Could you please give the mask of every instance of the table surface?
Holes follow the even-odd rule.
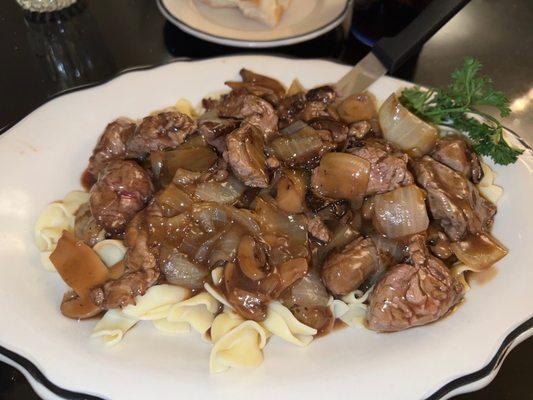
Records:
[[[135,67],[165,63],[181,57],[200,58],[229,54],[258,52],[247,49],[239,49],[212,44],[192,37],[165,21],[152,0],[79,0],[76,6],[68,10],[60,21],[26,16],[13,0],[4,0],[0,6],[0,92],[3,96],[0,109],[0,132],[4,131],[51,97],[76,87],[110,79],[119,72]],[[511,100],[512,114],[504,123],[533,145],[533,24],[533,2],[529,0],[473,0],[426,44],[419,54],[393,75],[422,84],[438,86],[446,84],[453,69],[457,67],[466,55],[477,57],[484,65],[484,71],[494,79],[496,86],[504,90]],[[495,380],[487,387],[477,392],[460,396],[456,399],[503,399],[510,400],[531,398],[531,377],[533,370],[533,338],[517,346],[507,358]],[[281,48],[259,51],[259,53],[274,53],[306,58],[327,58],[353,64],[368,52],[368,48],[340,27],[325,35],[307,43]],[[38,398],[22,375],[7,365],[0,363],[0,398],[7,400]],[[374,21],[364,11],[355,15],[354,26],[368,33],[387,32],[396,19]]]

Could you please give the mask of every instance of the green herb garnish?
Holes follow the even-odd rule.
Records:
[[[478,154],[491,157],[495,163],[505,165],[515,162],[523,150],[511,147],[504,139],[502,124],[494,117],[476,108],[480,106],[490,106],[498,109],[501,117],[506,117],[510,114],[509,101],[503,93],[494,89],[491,79],[486,76],[477,76],[482,66],[480,62],[472,58],[466,58],[463,67],[452,74],[452,82],[448,87],[441,89],[423,89],[419,87],[407,88],[403,90],[400,99],[401,103],[420,118],[434,124],[447,126],[466,133],[471,139],[473,148]]]

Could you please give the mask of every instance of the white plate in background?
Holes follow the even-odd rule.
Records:
[[[296,77],[308,88],[336,80],[349,70],[349,66],[318,60],[302,60],[260,56],[236,56],[189,62],[177,62],[152,69],[126,73],[105,84],[61,96],[43,105],[0,137],[0,356],[13,360],[12,364],[23,370],[43,397],[87,398],[85,394],[116,400],[193,398],[225,400],[320,399],[329,398],[410,399],[433,398],[436,391],[442,398],[488,384],[510,347],[533,333],[533,272],[530,250],[533,239],[533,215],[530,204],[533,193],[533,156],[528,149],[514,165],[494,168],[498,174],[496,183],[504,187],[494,227],[494,235],[510,249],[509,254],[496,267],[496,276],[486,282],[474,281],[465,301],[456,312],[436,323],[392,334],[380,334],[358,327],[338,330],[302,349],[274,337],[266,347],[264,364],[253,370],[234,370],[216,375],[209,375],[208,360],[211,347],[197,335],[169,336],[154,329],[150,323],[137,325],[116,347],[104,348],[89,339],[96,320],[78,322],[62,317],[59,307],[65,287],[58,275],[42,269],[33,239],[33,225],[44,205],[81,186],[79,179],[98,137],[107,123],[119,116],[138,118],[187,97],[194,105],[206,94],[224,90],[224,81],[238,79],[238,70],[243,67],[275,77],[288,84]],[[384,76],[370,88],[380,102],[407,83]]]
[[[224,45],[252,48],[262,48],[288,45],[303,42],[317,37],[335,28],[343,22],[348,12],[350,0],[292,0],[290,7],[284,14],[279,24],[275,27],[271,28],[251,19],[244,17],[238,9],[228,8],[211,8],[200,0],[157,0],[159,9],[169,21],[188,33],[201,39]]]

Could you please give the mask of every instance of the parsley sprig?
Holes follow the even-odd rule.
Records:
[[[412,112],[424,120],[434,124],[448,126],[457,130],[467,133],[471,140],[473,148],[478,154],[491,157],[498,164],[506,165],[515,162],[523,150],[511,147],[506,141],[503,134],[503,126],[496,118],[478,109],[479,106],[486,106],[495,107],[499,112],[501,117],[506,117],[510,114],[509,101],[503,93],[494,89],[491,79],[486,76],[479,76],[478,74],[482,66],[480,62],[472,58],[466,58],[463,67],[452,74],[452,82],[448,87],[441,89],[423,89],[419,87],[407,88],[402,91],[400,101]]]

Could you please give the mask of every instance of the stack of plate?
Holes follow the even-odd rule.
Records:
[[[159,8],[168,20],[189,34],[211,42],[239,47],[262,48],[288,45],[303,42],[317,37],[339,26],[349,14],[351,0],[292,0],[291,5],[284,15],[278,26],[274,28],[267,27],[253,20],[247,19],[236,9],[229,9],[211,8],[199,0],[157,0]]]

